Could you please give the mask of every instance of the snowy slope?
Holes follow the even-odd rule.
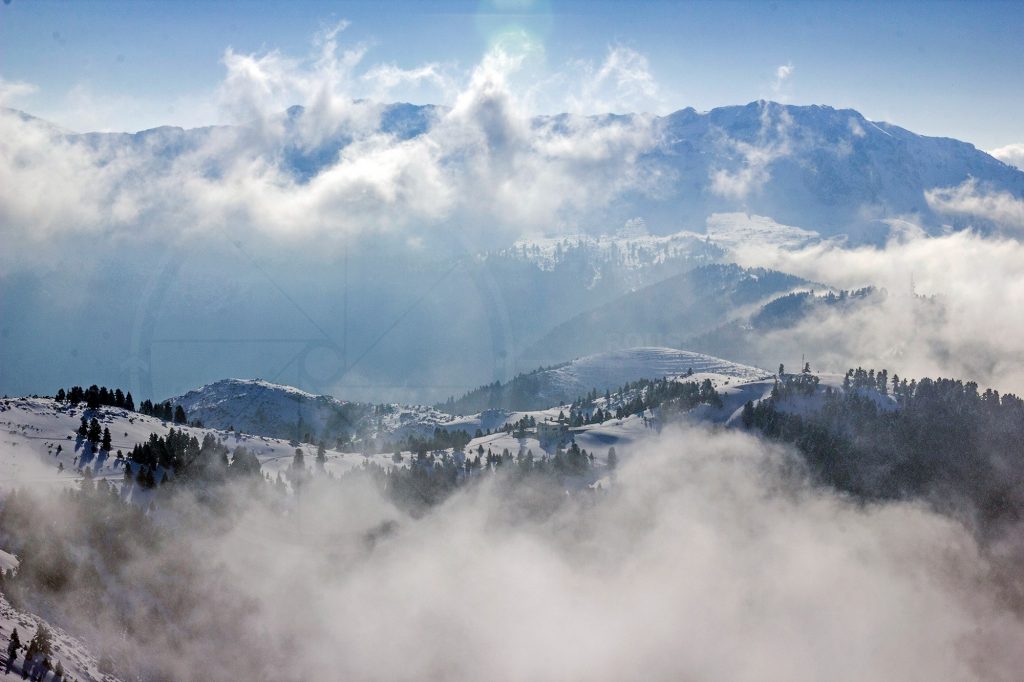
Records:
[[[99,673],[99,665],[95,653],[89,650],[87,644],[59,628],[35,616],[15,609],[0,592],[0,682],[22,682],[21,666],[24,661],[24,650],[19,651],[9,672],[7,672],[7,656],[6,647],[13,629],[17,629],[21,643],[26,646],[36,631],[40,623],[45,623],[51,632],[53,653],[51,660],[54,665],[59,661],[64,667],[67,679],[82,682],[92,681],[99,682],[116,682],[117,678]],[[54,678],[48,675],[47,681]]]
[[[38,487],[60,487],[77,485],[86,466],[90,467],[96,477],[119,483],[125,472],[115,456],[118,449],[126,451],[149,438],[150,434],[165,436],[171,428],[182,429],[202,440],[207,434],[212,434],[230,448],[241,445],[255,453],[265,472],[273,476],[288,469],[296,448],[290,441],[257,435],[178,425],[122,409],[102,407],[94,412],[59,404],[48,398],[0,399],[0,497],[8,490],[21,486]],[[113,448],[109,456],[102,453],[93,454],[87,444],[76,437],[81,414],[94,416],[111,431]],[[365,458],[359,453],[328,449],[326,470],[337,474],[362,464]],[[309,463],[315,455],[316,445],[304,442],[301,446]],[[390,458],[372,455],[371,460],[390,465]],[[58,455],[56,445],[63,446]]]
[[[640,379],[659,379],[665,377],[680,377],[689,373],[732,377],[739,381],[748,381],[765,377],[770,373],[757,368],[739,364],[704,354],[664,347],[640,347],[585,356],[560,367],[539,372],[544,382],[541,395],[551,396],[555,400],[571,400],[594,389],[603,392],[607,389],[614,389],[628,382]]]

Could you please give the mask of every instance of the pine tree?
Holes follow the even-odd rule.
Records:
[[[127,392],[125,396],[125,401],[124,408],[130,411],[135,411],[135,405],[131,393]]]
[[[108,452],[112,449],[111,439],[111,435],[109,429],[105,427],[103,430],[102,443],[101,447],[104,451]]]
[[[9,639],[7,650],[9,661],[13,660],[16,655],[18,650],[21,646],[21,643],[17,628],[14,628]]]
[[[57,402],[64,402],[66,399],[65,389],[60,388],[57,393],[55,398]]]
[[[63,679],[65,672],[62,663],[58,661],[54,670],[54,676],[56,681],[59,682]]]
[[[88,433],[88,439],[94,446],[100,442],[102,435],[102,430],[97,419],[95,417],[90,421]]]
[[[186,413],[185,412],[181,405],[175,407],[173,419],[175,423],[182,424],[186,423],[187,421]]]
[[[607,456],[607,465],[609,469],[614,469],[617,467],[618,459],[617,453],[615,447],[613,446],[609,448]]]

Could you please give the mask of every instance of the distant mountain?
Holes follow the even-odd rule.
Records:
[[[639,216],[655,234],[666,235],[686,226],[700,229],[711,214],[741,210],[817,231],[826,236],[846,235],[855,240],[878,240],[886,230],[883,219],[914,217],[934,231],[946,223],[958,224],[955,217],[934,214],[924,197],[927,190],[954,186],[972,178],[993,189],[1024,198],[1024,173],[963,141],[919,135],[893,124],[870,121],[855,110],[760,101],[699,112],[689,107],[663,117],[643,118],[631,115],[601,115],[586,117],[588,123],[599,126],[631,124],[650,126],[653,143],[636,159],[637,166],[658,185],[619,197],[593,217],[608,232]],[[191,129],[164,127],[133,133],[104,133],[68,134],[68,138],[108,152],[112,159],[126,147],[168,159],[198,150],[214,131],[232,131],[214,147],[220,152],[234,144],[242,155],[255,148],[302,183],[336,162],[339,153],[361,135],[383,132],[404,141],[427,133],[448,111],[445,107],[398,103],[373,105],[372,123],[361,120],[332,126],[329,134],[311,136],[319,124],[305,108],[295,105],[268,122],[246,126]],[[553,135],[569,130],[581,117],[562,114],[536,117],[531,126]],[[210,158],[208,173],[219,174],[218,158]],[[263,127],[274,124],[279,134],[267,137]]]
[[[369,405],[341,401],[330,396],[316,395],[291,387],[258,380],[225,379],[188,392],[170,400],[173,404],[182,406],[191,420],[197,420],[207,427],[233,430],[249,434],[310,442],[322,439],[332,443],[339,438],[347,440],[359,430],[361,421],[371,409]]]
[[[627,383],[642,379],[656,379],[692,375],[696,378],[715,378],[715,384],[733,379],[737,382],[755,381],[769,376],[770,372],[700,353],[661,347],[638,347],[590,355],[562,364],[522,374],[507,382],[483,386],[439,407],[454,414],[470,414],[490,409],[521,410],[537,410],[568,403],[594,390],[603,393],[607,390],[614,391]]]
[[[710,330],[741,314],[744,308],[753,309],[779,295],[797,289],[810,287],[811,283],[798,277],[762,268],[746,269],[733,264],[714,264],[698,267],[617,298],[592,310],[572,316],[549,332],[525,351],[520,364],[547,365],[560,359],[642,345],[675,346],[685,339]]]
[[[748,212],[769,216],[780,222],[813,229],[825,235],[846,234],[855,239],[875,239],[878,219],[914,216],[933,229],[951,218],[934,214],[924,199],[926,190],[957,185],[971,178],[1024,198],[1024,173],[975,148],[972,144],[948,138],[922,136],[895,125],[870,121],[854,110],[819,106],[799,106],[757,101],[743,106],[726,106],[702,114],[689,107],[658,120],[660,145],[647,156],[649,162],[675,172],[674,191],[651,208],[655,213],[642,213],[649,224],[659,225],[673,219],[696,224],[712,213],[727,211],[740,204]]]

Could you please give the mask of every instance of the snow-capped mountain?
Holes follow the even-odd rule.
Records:
[[[925,191],[956,186],[970,179],[1020,198],[1024,195],[1024,173],[965,142],[954,139],[922,136],[890,123],[871,121],[855,110],[816,105],[801,106],[759,101],[700,112],[688,107],[663,117],[558,115],[533,118],[532,127],[556,136],[581,120],[597,127],[635,125],[648,129],[653,142],[637,159],[638,168],[658,181],[656,191],[629,194],[601,212],[605,233],[639,216],[655,234],[669,234],[685,226],[702,227],[709,215],[743,210],[827,235],[846,234],[855,239],[877,239],[885,229],[882,219],[913,216],[935,230],[956,217],[936,214],[925,198]],[[334,164],[340,153],[361,136],[379,133],[404,141],[428,133],[447,111],[444,107],[400,103],[372,105],[370,117],[334,125],[331,134],[309,141],[310,113],[302,107],[292,107],[268,123],[280,131],[279,143],[260,152],[302,184]],[[126,151],[143,152],[164,160],[199,151],[214,131],[230,131],[228,146],[246,149],[249,140],[264,139],[263,123],[246,127],[185,129],[165,127],[133,133],[104,133],[68,134],[68,138],[107,154],[112,160]],[[220,161],[211,157],[209,172],[217,174]]]

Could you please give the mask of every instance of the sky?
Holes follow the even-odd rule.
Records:
[[[385,92],[368,90],[364,95],[420,103],[450,103],[458,87],[494,43],[514,36],[530,44],[531,61],[521,77],[540,84],[578,69],[599,70],[609,54],[619,49],[646,79],[630,98],[565,100],[559,87],[540,88],[530,104],[537,114],[600,106],[664,114],[691,105],[699,110],[762,99],[855,108],[871,119],[890,121],[919,133],[963,139],[987,150],[1024,143],[1024,127],[1018,113],[1024,106],[1024,52],[1018,43],[1024,27],[1024,3],[1010,2],[716,2],[560,2],[552,0],[421,1],[415,2],[154,2],[58,2],[3,0],[0,10],[0,100],[73,130],[137,130],[168,124],[188,127],[232,121],[215,96],[225,77],[226,55],[279,53],[299,59],[309,55],[311,37],[331,26],[346,26],[338,41],[357,55],[363,72],[384,67],[401,74],[441,74],[445,77],[400,78]]]

